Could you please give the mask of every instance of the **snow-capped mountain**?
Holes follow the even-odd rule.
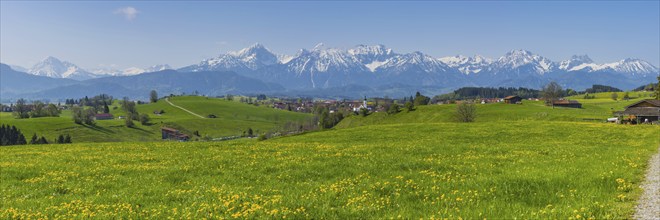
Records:
[[[582,69],[580,68],[575,68],[579,66],[583,67],[592,65],[596,65],[591,58],[588,57],[588,55],[573,55],[569,60],[561,61],[559,64],[559,69],[567,71],[573,71]]]
[[[84,80],[98,77],[97,75],[86,71],[83,69],[71,63],[65,61],[61,61],[54,57],[49,56],[43,60],[36,64],[28,70],[28,73],[41,76],[45,76],[53,78],[67,78],[79,80]]]
[[[493,61],[494,60],[478,55],[473,56],[475,57],[470,57],[459,55],[456,56],[439,58],[439,60],[444,63],[453,68],[457,69],[462,73],[467,75],[475,73],[478,73],[482,71],[489,71],[489,68]]]
[[[195,65],[187,66],[179,70],[192,72],[207,71],[240,71],[255,70],[266,66],[280,63],[280,59],[288,59],[285,57],[281,58],[271,52],[261,44],[258,43],[238,51],[229,52],[213,58],[206,59]]]
[[[529,51],[523,50],[512,50],[492,63],[495,74],[501,73],[505,73],[514,72],[521,73],[520,69],[524,67],[522,73],[535,73],[541,75],[551,71],[555,70],[556,64],[548,59],[544,57],[534,54]]]
[[[373,86],[397,83],[411,85],[462,87],[460,86],[524,86],[536,88],[543,84],[553,80],[561,81],[565,86],[579,88],[592,86],[588,83],[598,82],[606,84],[621,83],[623,88],[645,80],[658,73],[658,68],[644,61],[635,59],[625,59],[618,62],[606,64],[596,64],[586,55],[572,57],[568,60],[557,62],[525,50],[513,50],[496,59],[492,59],[477,55],[473,57],[459,56],[437,58],[418,52],[400,54],[382,45],[359,45],[348,49],[328,48],[322,44],[318,44],[312,50],[302,49],[294,55],[275,54],[259,43],[244,49],[220,55],[217,57],[204,60],[198,64],[178,69],[187,72],[210,71],[233,71],[246,76],[262,79],[296,89],[325,88],[352,84]],[[613,80],[618,75],[633,78],[624,82]],[[599,73],[595,75],[575,74],[586,72]]]
[[[266,66],[278,63],[278,57],[269,50],[261,44],[257,43],[249,47],[236,52],[230,52],[229,54],[239,59],[249,68],[253,70]]]
[[[169,70],[173,69],[172,67],[167,64],[160,64],[145,68],[141,68],[133,67],[125,69],[122,71],[121,75],[128,76],[140,74],[144,73],[155,72],[166,70]]]

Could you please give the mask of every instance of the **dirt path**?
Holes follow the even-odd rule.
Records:
[[[660,219],[660,152],[659,152],[653,156],[649,162],[649,166],[646,175],[646,179],[642,186],[644,191],[640,199],[635,213],[633,217],[635,219],[645,220],[654,219]]]
[[[174,104],[170,102],[168,98],[166,98],[165,101],[172,106],[180,109],[191,114],[200,118],[206,118],[202,116],[186,109],[177,105]]]

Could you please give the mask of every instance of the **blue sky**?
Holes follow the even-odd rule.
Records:
[[[39,2],[0,1],[0,62],[28,67],[48,56],[54,56],[89,69],[113,64],[116,68],[143,67],[159,64],[169,64],[175,67],[182,67],[228,51],[237,50],[259,42],[278,54],[294,54],[301,48],[311,49],[320,41],[329,47],[349,48],[359,44],[381,44],[403,53],[420,51],[436,57],[479,54],[488,57],[496,58],[513,49],[526,49],[555,61],[561,61],[575,54],[587,54],[597,63],[611,62],[630,57],[644,59],[659,67],[660,62],[660,1],[609,1],[603,2],[589,1],[521,2],[453,1],[385,2],[365,1],[361,2],[343,1],[308,2],[247,1],[214,2],[210,1],[188,2],[163,1]]]

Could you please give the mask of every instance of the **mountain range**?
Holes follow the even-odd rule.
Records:
[[[596,84],[608,85],[623,89],[630,89],[655,81],[659,71],[657,67],[643,60],[630,58],[611,63],[598,64],[586,55],[576,55],[567,60],[557,62],[525,50],[513,50],[496,59],[479,56],[456,56],[436,58],[421,52],[399,53],[382,45],[361,45],[348,49],[326,48],[322,43],[309,50],[301,49],[294,55],[275,54],[261,44],[255,44],[247,48],[223,54],[174,70],[165,64],[142,69],[133,67],[124,70],[102,69],[87,71],[73,64],[50,57],[24,71],[30,74],[55,78],[75,79],[80,86],[89,89],[91,85],[115,85],[136,93],[150,90],[149,86],[164,94],[198,91],[202,94],[213,95],[252,93],[265,93],[298,96],[308,94],[321,97],[389,96],[394,97],[405,96],[418,90],[431,95],[467,86],[498,87],[518,87],[539,88],[551,81],[555,81],[564,87],[582,90]],[[32,90],[27,91],[11,90],[12,94],[31,94],[34,98],[40,95],[59,94],[58,89],[85,93],[85,89],[75,89],[76,85],[65,85],[60,88],[48,88],[48,93]],[[186,78],[202,77],[206,81],[186,80]],[[20,67],[7,67],[3,71],[8,68],[21,73]],[[125,86],[133,81],[139,81],[140,85]],[[264,88],[246,86],[250,83],[260,85]],[[193,83],[185,86],[177,82]],[[210,77],[215,73],[223,77]],[[207,86],[195,86],[196,82]],[[223,80],[225,76],[234,80]],[[123,92],[132,96],[133,92]],[[237,83],[233,88],[230,82]]]
[[[14,65],[9,66],[14,70],[22,72],[26,72],[34,75],[55,78],[64,78],[78,80],[78,81],[111,76],[126,76],[135,75],[148,72],[154,72],[173,68],[166,64],[152,66],[147,68],[141,68],[133,67],[122,70],[120,70],[113,68],[100,68],[92,69],[88,71],[72,63],[66,61],[62,61],[56,57],[49,56],[34,65],[29,69]]]

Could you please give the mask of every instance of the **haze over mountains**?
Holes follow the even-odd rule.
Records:
[[[124,70],[102,69],[87,71],[73,64],[49,57],[26,71],[30,74],[49,77],[74,79],[80,81],[60,87],[48,88],[48,92],[31,90],[23,91],[19,88],[11,88],[11,96],[20,95],[38,98],[64,98],[60,95],[79,93],[92,95],[103,89],[121,91],[109,91],[103,92],[118,96],[123,95],[143,97],[142,92],[157,89],[161,94],[198,92],[205,95],[246,94],[264,93],[271,94],[331,97],[388,96],[395,97],[409,95],[418,90],[433,95],[466,86],[539,88],[550,81],[556,81],[562,86],[579,90],[587,88],[594,84],[608,85],[624,89],[631,89],[654,81],[659,69],[644,60],[628,58],[616,62],[599,64],[590,59],[587,55],[576,55],[567,60],[556,62],[526,50],[513,50],[498,58],[488,58],[477,55],[470,57],[460,55],[456,56],[436,58],[420,52],[399,53],[382,45],[361,45],[348,49],[326,48],[321,44],[310,50],[302,49],[294,55],[275,54],[259,43],[247,48],[203,60],[198,63],[183,67],[175,71],[165,64],[143,69],[133,68]],[[22,72],[18,67],[2,67],[3,82],[7,68],[17,74]],[[130,82],[141,82],[137,86]],[[3,98],[7,97],[3,88]]]

